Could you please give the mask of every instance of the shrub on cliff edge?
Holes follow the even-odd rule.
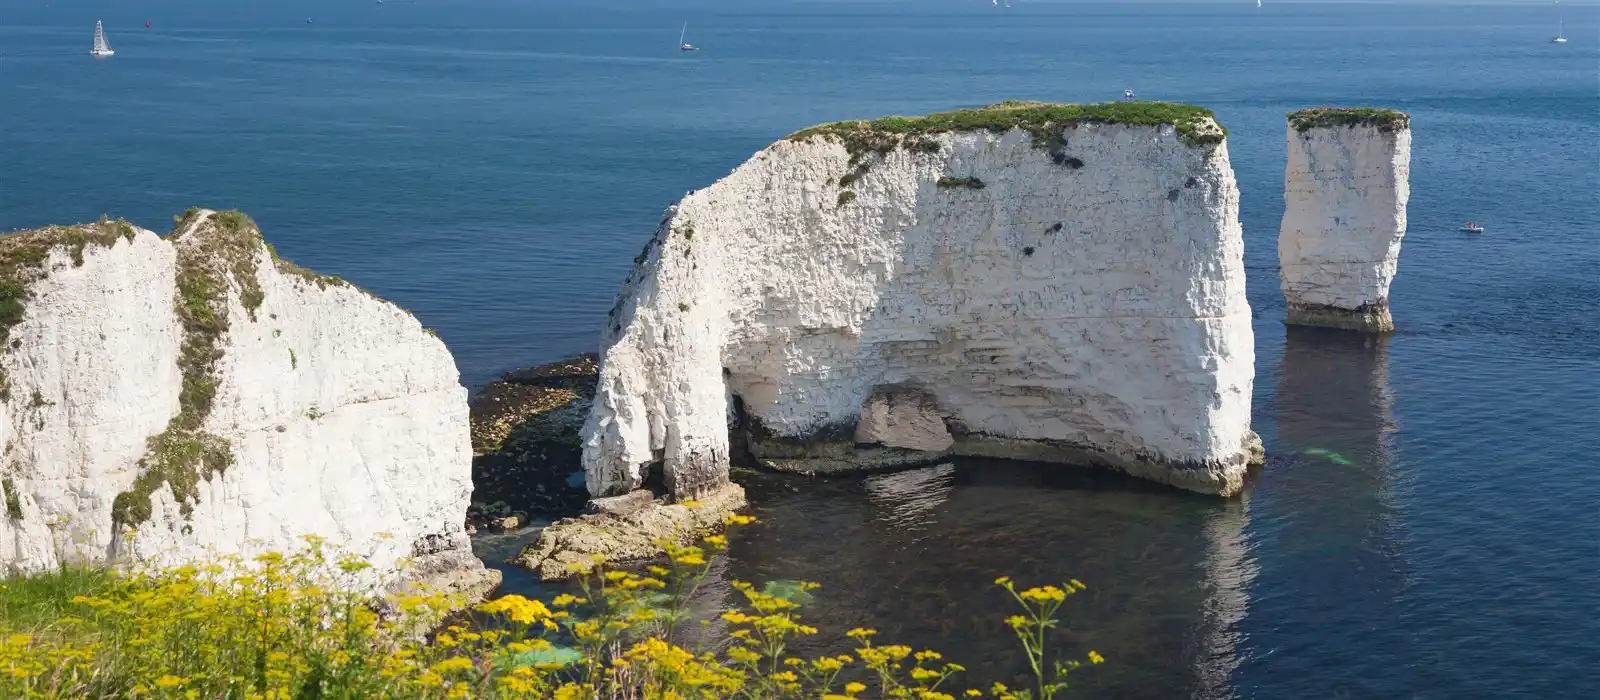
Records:
[[[803,623],[799,610],[815,585],[759,587],[734,581],[741,603],[721,613],[726,633],[684,633],[692,618],[687,605],[728,540],[714,535],[696,546],[666,548],[670,562],[638,573],[593,568],[579,578],[580,595],[562,594],[546,602],[510,595],[475,606],[479,616],[440,628],[455,601],[427,593],[380,599],[349,591],[348,584],[368,566],[358,558],[333,560],[315,537],[303,552],[125,574],[57,574],[7,582],[0,592],[0,696],[54,698],[829,698],[953,698],[949,680],[963,669],[934,652],[876,643],[872,629],[851,630],[854,654],[802,659],[787,649],[794,639],[819,633]],[[1084,587],[1077,582],[1019,590],[1005,577],[997,581],[1023,609],[1006,621],[1022,642],[1038,683],[1029,691],[992,685],[987,694],[1000,698],[1049,698],[1058,695],[1078,661],[1061,659],[1045,647],[1063,601]],[[747,516],[730,516],[730,527],[752,522]],[[1104,661],[1089,651],[1088,663]]]

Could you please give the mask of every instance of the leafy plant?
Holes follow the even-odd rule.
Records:
[[[223,558],[206,565],[116,572],[75,568],[9,582],[0,588],[0,696],[36,698],[501,698],[615,699],[651,698],[836,699],[867,697],[954,700],[948,687],[963,668],[933,651],[877,642],[873,629],[850,630],[853,653],[809,658],[791,652],[796,639],[819,634],[801,616],[818,586],[805,582],[731,583],[741,600],[718,615],[725,628],[716,633],[688,607],[728,543],[727,535],[713,535],[690,547],[663,542],[667,560],[638,571],[610,570],[598,559],[582,567],[575,590],[542,602],[514,594],[476,605],[472,618],[448,617],[466,601],[417,588],[383,598],[370,596],[371,566],[360,558],[336,555],[317,537],[293,555],[270,553],[252,559]],[[1000,683],[965,695],[1015,699],[1056,697],[1077,662],[1057,659],[1044,646],[1062,603],[1081,583],[1018,590],[1001,580],[1025,612],[1008,620],[1026,649],[1038,680],[1035,690],[1011,690]],[[754,522],[749,516],[731,515],[724,522],[731,529]],[[1090,664],[1103,660],[1089,651]]]

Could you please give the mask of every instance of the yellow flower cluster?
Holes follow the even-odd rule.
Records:
[[[473,618],[451,622],[445,617],[467,603],[421,590],[381,599],[359,592],[366,561],[332,556],[322,540],[309,537],[304,551],[175,568],[95,575],[93,585],[55,599],[56,615],[26,617],[16,600],[23,588],[40,588],[48,579],[29,579],[30,586],[0,585],[0,698],[223,698],[288,700],[301,697],[601,700],[615,698],[693,700],[717,698],[854,700],[868,696],[913,700],[955,700],[946,688],[963,669],[935,651],[874,644],[875,630],[858,628],[847,632],[855,653],[807,658],[790,651],[795,639],[819,634],[800,615],[816,584],[762,588],[735,581],[741,603],[712,620],[691,613],[688,605],[729,540],[717,534],[692,547],[663,542],[667,563],[637,572],[608,570],[598,561],[579,581],[580,594],[564,593],[543,601],[512,594],[476,605]],[[1012,624],[1034,659],[1036,632],[1054,626],[1055,620],[1038,617],[1083,587],[1079,582],[1017,591],[1003,581],[1027,612]],[[1036,693],[993,687],[998,698],[1050,698],[1065,684],[1042,676]],[[732,515],[729,527],[750,524],[754,518]],[[700,623],[697,636],[678,629],[686,622]],[[1091,650],[1089,663],[1105,661]]]

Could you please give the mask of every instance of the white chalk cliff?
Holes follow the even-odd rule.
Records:
[[[1397,272],[1402,241],[1406,231],[1411,139],[1408,115],[1387,110],[1319,108],[1289,114],[1287,131],[1288,155],[1285,177],[1285,208],[1279,240],[1282,289],[1288,305],[1286,322],[1297,325],[1322,326],[1378,332],[1393,330],[1388,291]]]
[[[683,499],[726,483],[732,415],[754,456],[773,467],[810,472],[922,463],[947,455],[974,455],[1105,466],[1193,490],[1227,495],[1239,491],[1248,463],[1259,457],[1259,441],[1250,430],[1254,344],[1245,289],[1237,189],[1222,131],[1205,109],[1138,102],[1088,106],[1006,103],[981,110],[827,125],[776,142],[710,187],[690,194],[670,209],[637,261],[606,324],[598,393],[584,431],[584,463],[591,495],[610,498],[640,487],[657,467],[669,494]]]
[[[410,314],[342,281],[305,271],[275,257],[243,214],[192,211],[166,239],[122,222],[45,229],[0,236],[0,326],[7,344],[1,357],[0,432],[6,513],[0,515],[0,565],[10,572],[46,570],[64,563],[201,561],[216,555],[297,550],[304,535],[320,535],[343,551],[367,557],[374,565],[372,583],[394,586],[409,580],[482,593],[498,579],[471,555],[462,523],[471,492],[466,394],[448,349]]]

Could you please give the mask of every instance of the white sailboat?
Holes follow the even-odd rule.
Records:
[[[679,45],[680,51],[688,52],[697,51],[698,48],[686,42],[686,33],[687,25],[685,22],[680,34],[680,40]]]
[[[1567,39],[1564,35],[1564,10],[1562,10],[1559,16],[1558,23],[1558,34],[1550,40],[1551,43],[1560,44],[1568,43]],[[1559,0],[1556,3],[1559,9]]]
[[[106,40],[102,23],[97,21],[95,29],[93,48],[90,53],[97,57],[108,57],[114,55],[115,52],[110,48]]]

